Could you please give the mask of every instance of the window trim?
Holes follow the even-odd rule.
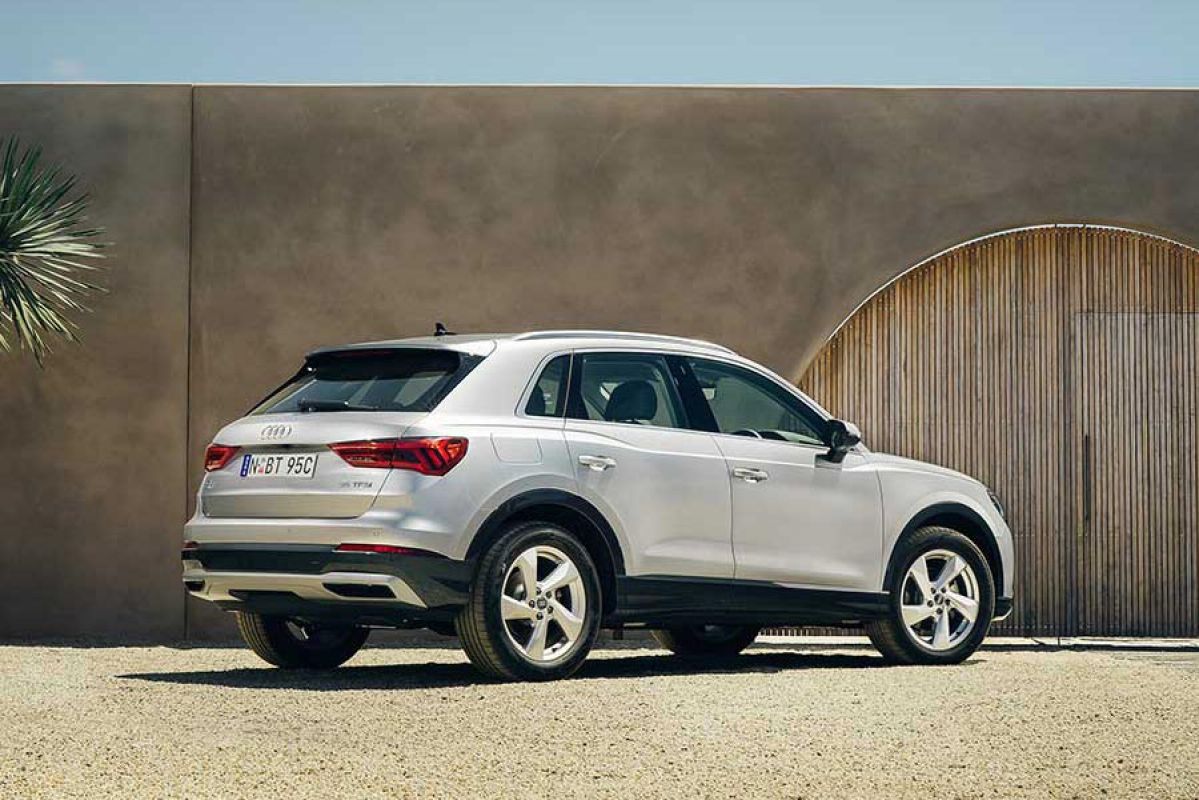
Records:
[[[718,423],[713,414],[709,403],[702,393],[702,389],[685,355],[672,354],[668,358],[673,369],[677,368],[678,374],[672,376],[676,383],[683,403],[691,423],[690,430],[701,431],[705,433],[720,434]],[[692,405],[699,411],[699,419],[691,413]]]
[[[700,430],[692,426],[677,378],[672,368],[671,355],[678,355],[669,351],[646,349],[600,347],[572,351],[571,367],[564,420],[570,421],[619,426],[641,430],[670,431],[691,433]],[[587,355],[607,355],[656,358],[661,360],[666,368],[668,391],[681,425],[663,426],[611,421],[604,419],[592,419],[586,414],[581,391],[582,363]],[[583,408],[583,416],[578,416],[579,408]]]

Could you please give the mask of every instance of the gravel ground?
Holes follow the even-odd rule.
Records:
[[[820,650],[761,645],[735,661],[698,669],[650,648],[597,651],[576,679],[552,684],[492,684],[480,682],[457,650],[442,648],[368,648],[340,671],[299,676],[264,667],[246,650],[228,647],[84,647],[0,646],[0,797],[620,797],[624,798],[691,797],[1199,797],[1199,654],[988,650],[958,668],[890,668],[865,650]]]

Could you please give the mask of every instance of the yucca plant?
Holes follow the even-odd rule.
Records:
[[[90,261],[102,258],[101,228],[85,228],[88,194],[73,194],[77,178],[63,174],[59,168],[42,166],[40,148],[21,148],[16,138],[1,143],[0,184],[0,350],[27,349],[40,365],[50,349],[48,340],[58,337],[76,341],[76,324],[69,318],[76,313],[90,310],[82,303],[88,295],[102,289],[84,278],[99,267]]]

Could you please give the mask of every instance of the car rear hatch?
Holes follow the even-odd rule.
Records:
[[[206,455],[206,475],[199,495],[204,515],[219,518],[354,518],[370,510],[391,469],[384,458],[363,457],[361,449],[402,438],[406,430],[421,420],[468,374],[481,357],[444,348],[356,349],[325,351],[309,356],[301,370],[245,417],[222,429]],[[344,445],[357,442],[358,451]]]
[[[370,509],[390,469],[352,466],[328,446],[336,443],[400,438],[406,429],[426,414],[379,414],[359,412],[271,415],[245,418],[224,429],[220,443],[238,449],[226,465],[207,474],[200,493],[204,514],[209,517],[354,518]]]

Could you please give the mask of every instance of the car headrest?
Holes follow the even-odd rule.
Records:
[[[658,401],[652,385],[646,380],[631,380],[622,383],[615,388],[607,403],[604,416],[607,421],[625,422],[651,420],[656,416]]]

